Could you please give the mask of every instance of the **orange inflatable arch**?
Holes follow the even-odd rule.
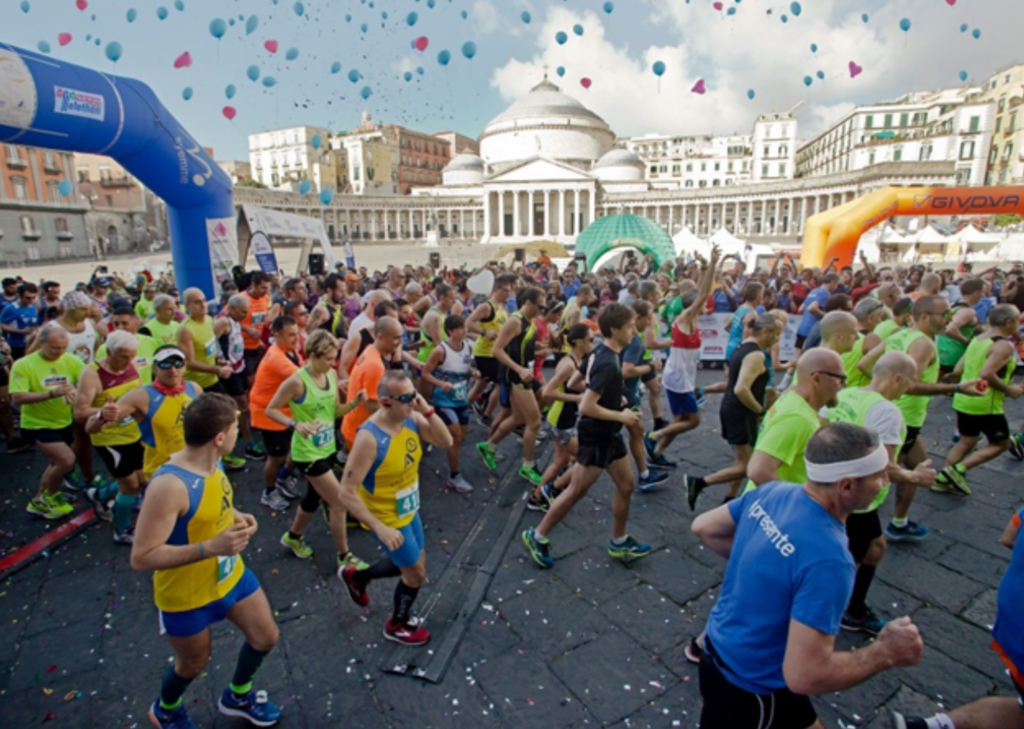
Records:
[[[1015,213],[1024,216],[1024,186],[1000,186],[994,187],[951,188],[937,187],[886,187],[845,204],[813,216],[806,221],[801,258],[802,267],[823,267],[835,257],[839,267],[853,264],[858,243],[863,233],[894,216],[929,215],[944,216],[970,214],[977,215]]]

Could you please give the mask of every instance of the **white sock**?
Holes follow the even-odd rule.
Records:
[[[524,459],[523,462],[523,467],[527,469],[533,469],[535,466],[535,461],[528,461]]]
[[[614,545],[618,546],[624,544],[628,538],[628,534],[620,537],[613,537],[611,541]]]
[[[650,476],[650,472],[648,468],[639,474],[639,475],[641,479],[646,479]]]
[[[925,719],[929,729],[956,729],[955,725],[948,715],[940,713],[931,718]]]

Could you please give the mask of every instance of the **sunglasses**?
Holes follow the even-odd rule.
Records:
[[[819,374],[826,375],[830,377],[839,380],[844,386],[848,380],[847,375],[843,374],[837,374],[832,372],[824,371],[817,371],[812,374]]]
[[[408,404],[412,403],[415,399],[417,394],[416,392],[412,392],[399,396],[389,396],[387,399],[395,401],[404,404]]]
[[[156,363],[156,367],[163,370],[176,369],[183,369],[185,366],[185,360],[175,359],[173,360],[166,360]]]

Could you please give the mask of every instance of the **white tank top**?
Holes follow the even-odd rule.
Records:
[[[228,350],[225,354],[227,361],[236,374],[245,368],[244,359],[245,350],[244,345],[244,340],[239,322],[229,316],[223,317],[230,323],[230,329],[228,335]]]
[[[84,321],[85,327],[83,331],[75,333],[65,330],[69,339],[67,351],[82,360],[85,364],[89,364],[93,362],[95,357],[97,334],[92,320],[87,317]],[[57,324],[63,329],[65,328],[58,321]]]

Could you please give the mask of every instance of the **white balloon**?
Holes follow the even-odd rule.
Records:
[[[491,293],[494,285],[495,278],[493,273],[490,269],[485,269],[467,280],[467,286],[472,293],[485,295]]]

